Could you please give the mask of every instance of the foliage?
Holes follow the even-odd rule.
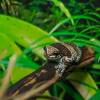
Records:
[[[79,88],[75,88],[68,80],[66,82],[64,81],[59,82],[53,86],[51,87],[50,91],[51,95],[58,97],[61,99],[65,99],[68,97],[70,97],[76,100],[82,100],[83,98],[92,100],[98,97],[100,94],[99,90],[100,84],[99,76],[100,74],[100,39],[100,33],[99,35],[100,29],[100,21],[99,23],[100,16],[99,11],[100,13],[100,8],[99,8],[97,0],[86,0],[88,1],[82,0],[84,1],[74,0],[41,0],[1,0],[0,3],[0,14],[1,12],[0,19],[0,82],[4,75],[9,61],[9,57],[14,53],[16,53],[20,56],[17,59],[16,65],[13,71],[13,74],[10,81],[11,81],[11,85],[20,79],[38,68],[44,62],[43,49],[44,46],[49,44],[53,42],[62,41],[67,42],[71,42],[75,43],[81,47],[87,45],[93,47],[95,51],[95,59],[94,63],[90,67],[82,69],[84,72],[73,75],[68,79],[80,85],[81,89],[85,88],[81,90],[79,94],[78,89]],[[87,77],[86,80],[82,80],[77,76],[83,77]],[[85,92],[89,91],[88,95],[83,94],[83,91]],[[85,75],[84,71],[88,74]],[[93,95],[93,99],[92,98]]]

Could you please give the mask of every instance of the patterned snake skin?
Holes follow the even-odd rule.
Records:
[[[56,43],[52,44],[49,46],[44,47],[45,53],[44,53],[46,58],[48,59],[46,60],[58,62],[58,64],[59,65],[55,66],[56,71],[59,75],[61,77],[65,70],[68,66],[68,64],[75,64],[79,63],[79,62],[81,58],[81,54],[82,56],[80,48],[76,45],[75,44],[60,42],[62,43]]]

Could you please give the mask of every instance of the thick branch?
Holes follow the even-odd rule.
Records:
[[[49,86],[50,86],[60,79],[61,79],[58,74],[57,75],[55,68],[53,67],[57,64],[52,62],[47,62],[47,63],[43,65],[40,69],[32,73],[19,81],[7,91],[7,95],[10,96],[15,96],[22,93],[26,93],[22,96],[20,97],[25,99],[28,98],[32,96],[36,96],[37,94],[42,93],[46,90],[47,90]],[[79,64],[77,65],[70,66],[69,69],[66,70],[64,74],[64,76],[71,74],[69,73],[72,72],[74,68],[81,68],[85,66],[87,66],[87,65],[92,63],[94,59],[94,50],[89,47],[83,47],[82,49],[81,47],[82,53],[82,58]],[[28,91],[30,92],[27,92]]]

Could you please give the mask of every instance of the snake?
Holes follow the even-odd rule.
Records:
[[[78,64],[79,63],[82,56],[82,54],[81,50],[76,44],[72,43],[58,42],[60,43],[54,43],[48,46],[45,46],[44,49],[45,52],[44,53],[45,56],[48,61],[54,61],[58,63],[59,64],[55,66],[56,71],[60,77],[61,77],[67,67],[68,70],[68,65],[71,64],[69,65]]]

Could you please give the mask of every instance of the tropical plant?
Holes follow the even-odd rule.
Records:
[[[85,2],[83,0],[83,2],[72,0],[67,1],[65,0],[50,0],[52,1],[46,0],[42,0],[44,1],[38,0],[39,1],[31,0],[1,0],[0,13],[1,13],[0,18],[0,83],[2,87],[2,80],[5,75],[6,77],[6,71],[8,67],[9,63],[9,59],[11,55],[16,54],[17,55],[16,62],[14,66],[9,84],[11,86],[15,83],[20,79],[32,72],[38,69],[45,61],[45,59],[43,55],[43,48],[44,46],[52,43],[61,41],[64,42],[69,42],[74,43],[81,47],[84,46],[91,46],[95,51],[95,60],[93,64],[82,69],[77,72],[72,73],[66,80],[62,80],[59,82],[55,83],[45,95],[48,96],[52,96],[62,99],[60,100],[66,99],[68,97],[72,98],[70,99],[80,100],[84,100],[82,99],[89,100],[87,99],[93,100],[97,98],[97,100],[98,100],[100,93],[99,89],[100,83],[99,77],[100,73],[99,71],[100,69],[100,39],[99,41],[100,36],[99,31],[100,33],[100,23],[99,21],[100,17],[99,13],[100,9],[97,5],[96,7],[97,2],[93,0],[89,0]]]

